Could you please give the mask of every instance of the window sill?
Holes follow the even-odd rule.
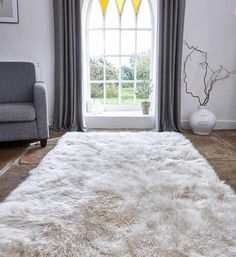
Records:
[[[155,117],[153,112],[152,111],[149,115],[145,115],[140,111],[118,111],[114,112],[106,112],[98,114],[94,114],[90,113],[85,114],[85,122],[88,129],[153,129],[155,126]]]
[[[114,111],[112,112],[110,111],[106,112],[100,113],[87,113],[86,112],[85,117],[108,117],[113,118],[120,117],[118,118],[127,117],[133,117],[137,118],[141,117],[142,118],[146,118],[155,117],[155,116],[153,112],[151,112],[148,114],[144,114],[140,111]]]

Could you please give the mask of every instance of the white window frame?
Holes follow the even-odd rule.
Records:
[[[136,97],[134,94],[134,104],[121,104],[121,83],[130,83],[134,84],[134,90],[136,89],[137,83],[141,83],[143,80],[137,80],[137,61],[135,64],[134,76],[134,80],[121,80],[121,57],[134,57],[136,61],[138,57],[145,56],[137,53],[137,39],[138,31],[151,31],[151,42],[150,65],[150,79],[152,79],[152,83],[155,84],[155,80],[154,71],[156,64],[154,60],[155,56],[155,32],[156,28],[154,20],[154,9],[152,5],[151,0],[147,0],[149,5],[151,17],[151,28],[137,28],[138,24],[137,19],[137,15],[135,15],[135,28],[121,28],[121,15],[117,14],[119,17],[119,27],[115,28],[107,27],[105,25],[105,15],[103,15],[103,27],[97,28],[89,28],[89,20],[92,2],[93,0],[89,0],[87,5],[85,22],[83,26],[85,29],[85,40],[86,52],[85,63],[84,67],[86,66],[84,77],[86,77],[84,85],[84,91],[85,101],[90,100],[90,87],[91,83],[103,84],[104,96],[104,111],[136,111],[140,110],[140,103],[135,103]],[[89,55],[89,31],[103,31],[104,40],[104,50],[102,55]],[[119,47],[119,54],[106,54],[105,43],[105,35],[107,30],[112,31],[112,30],[119,31],[119,40],[120,38]],[[134,54],[130,55],[124,54],[121,53],[121,35],[122,31],[135,31],[135,49]],[[103,73],[103,80],[90,80],[90,57],[101,58],[104,60]],[[118,57],[119,59],[119,78],[116,80],[106,80],[106,69],[105,58]],[[106,83],[119,83],[119,104],[115,105],[109,105],[105,103],[106,95]],[[153,107],[155,103],[155,97],[152,97],[151,102],[152,104],[151,109],[154,113],[155,111]]]

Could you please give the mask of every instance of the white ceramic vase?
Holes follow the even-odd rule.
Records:
[[[193,112],[190,117],[190,125],[192,129],[194,134],[203,135],[209,135],[212,131],[214,128],[216,124],[216,118],[214,114],[210,111],[209,112],[208,106],[199,106],[197,111]]]

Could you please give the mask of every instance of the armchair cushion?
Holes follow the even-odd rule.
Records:
[[[36,115],[35,108],[33,103],[0,103],[0,123],[13,122],[20,122],[33,121],[36,119]]]

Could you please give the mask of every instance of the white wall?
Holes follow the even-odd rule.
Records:
[[[31,0],[19,0],[19,12],[20,24],[0,24],[0,61],[28,61],[39,62],[41,65],[41,77],[47,84],[49,103],[49,118],[52,119],[53,113],[54,77],[54,53],[53,10],[53,0],[41,0],[37,1]],[[184,39],[191,44],[198,46],[209,53],[209,61],[215,69],[220,63],[230,69],[236,68],[236,17],[233,12],[236,5],[236,0],[187,0]],[[218,127],[236,128],[236,75],[218,84],[213,92],[209,105],[212,111],[216,114],[218,121]],[[197,102],[183,92],[182,95],[182,120],[187,120],[191,112],[197,108]],[[193,90],[198,90],[199,84],[198,71],[192,70],[192,75],[195,79],[191,84],[195,89]]]
[[[39,62],[41,67],[41,74],[40,79],[46,81],[49,103],[49,119],[52,119],[53,112],[54,76],[54,37],[53,6],[53,0],[41,0],[37,1],[33,0],[19,0],[19,24],[6,24],[0,23],[0,61],[30,61],[35,63]]]
[[[190,45],[194,45],[209,53],[209,62],[215,70],[221,64],[231,70],[236,69],[236,15],[234,15],[234,8],[236,8],[236,0],[187,0],[184,38]],[[232,77],[218,83],[215,87],[209,103],[209,107],[216,115],[218,121],[217,128],[236,128],[236,76],[232,76]],[[187,120],[190,114],[197,108],[198,102],[183,91],[182,92],[182,120]],[[199,76],[199,70],[197,70],[192,67],[191,72],[191,84],[189,85],[195,92],[199,90],[200,85],[202,86]]]

